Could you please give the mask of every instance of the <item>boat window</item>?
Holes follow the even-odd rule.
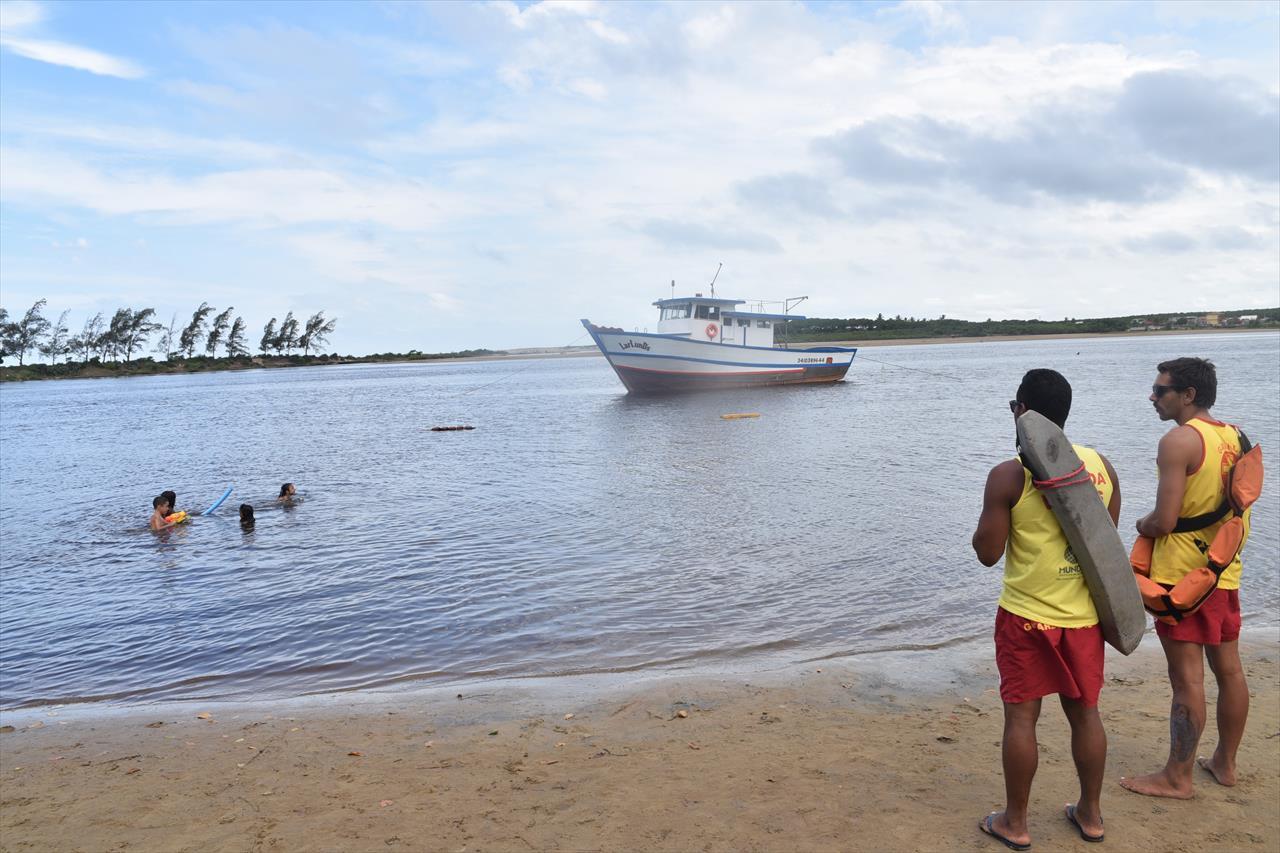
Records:
[[[737,321],[739,325],[745,327],[750,327],[752,321],[748,318],[741,318]]]
[[[760,320],[757,327],[765,329],[770,328],[770,321]]]
[[[684,304],[664,307],[661,312],[661,320],[676,319],[682,319],[690,317],[690,304],[686,303]]]
[[[696,306],[695,315],[696,319],[709,319],[710,315],[709,311],[710,307],[704,304],[700,304]]]

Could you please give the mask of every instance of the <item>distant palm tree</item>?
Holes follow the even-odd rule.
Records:
[[[336,319],[325,320],[322,311],[309,318],[305,325],[304,330],[298,339],[298,345],[302,347],[305,355],[309,354],[309,350],[314,349],[318,351],[322,349],[327,342],[327,336],[336,328]]]

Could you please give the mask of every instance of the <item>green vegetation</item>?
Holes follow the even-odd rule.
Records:
[[[385,353],[366,356],[314,355],[251,356],[245,355],[219,357],[195,356],[189,359],[180,358],[158,361],[149,356],[128,361],[102,361],[96,356],[85,362],[39,363],[16,366],[0,367],[0,381],[15,381],[69,378],[92,378],[172,374],[250,369],[416,361],[501,355],[501,351],[480,349],[445,353],[427,354],[416,351],[404,354]]]
[[[68,311],[63,311],[55,323],[43,316],[46,300],[40,298],[21,318],[10,321],[8,311],[0,307],[0,364],[16,358],[17,366],[0,366],[0,381],[63,377],[154,374],[304,364],[327,364],[354,360],[320,356],[337,324],[319,311],[301,325],[290,311],[277,330],[275,317],[267,325],[260,342],[261,356],[253,359],[245,343],[245,322],[229,308],[215,315],[216,309],[202,302],[185,326],[180,326],[176,313],[167,326],[155,320],[155,309],[119,308],[107,323],[100,312],[86,320],[80,332],[72,335],[67,325]],[[165,361],[133,357],[155,337],[154,352],[164,355]],[[42,354],[49,363],[27,364],[28,354]],[[203,343],[204,356],[196,356]],[[226,356],[218,358],[219,348]]]
[[[178,356],[190,362],[203,342],[205,355],[215,360],[220,346],[231,359],[250,355],[244,344],[245,324],[241,317],[232,318],[233,307],[208,318],[217,310],[204,302],[195,310],[189,323],[180,329],[176,313],[167,326],[155,321],[155,309],[119,308],[106,324],[100,312],[86,320],[80,333],[71,336],[66,323],[69,312],[64,310],[55,324],[42,315],[47,301],[41,298],[18,320],[10,321],[8,311],[0,307],[0,364],[7,358],[16,358],[19,366],[24,366],[27,354],[41,352],[54,367],[61,359],[86,364],[93,360],[132,363],[134,354],[143,349],[151,337],[160,332],[153,350],[172,362]],[[326,319],[322,310],[313,315],[301,327],[290,311],[277,332],[275,317],[267,324],[259,346],[263,354],[290,355],[299,348],[304,356],[323,350],[336,326],[336,319]]]
[[[886,340],[916,338],[984,337],[988,336],[1117,333],[1148,331],[1224,328],[1280,328],[1280,308],[1250,309],[1194,314],[1158,314],[1086,319],[1066,318],[1060,321],[1026,320],[1004,320],[968,321],[942,317],[931,319],[896,316],[889,319],[879,314],[874,318],[811,318],[789,322],[778,337],[794,342]]]

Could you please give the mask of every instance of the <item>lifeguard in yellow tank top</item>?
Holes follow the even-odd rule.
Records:
[[[1005,555],[1004,586],[998,605],[1011,613],[1046,625],[1065,628],[1087,627],[1098,623],[1097,613],[1079,565],[1054,515],[1042,493],[1033,486],[1030,472],[1025,470],[1022,495],[1011,510],[1011,527]],[[1114,489],[1100,455],[1093,449],[1079,445],[1072,445],[1086,468],[1104,504],[1109,504]]]
[[[1224,787],[1237,784],[1237,751],[1243,739],[1251,695],[1239,654],[1241,574],[1240,559],[1213,542],[1222,530],[1227,545],[1248,535],[1249,518],[1245,508],[1256,500],[1262,484],[1260,447],[1241,457],[1241,442],[1236,429],[1209,414],[1217,401],[1218,379],[1214,363],[1203,358],[1183,357],[1160,362],[1148,400],[1161,421],[1177,424],[1160,438],[1156,458],[1158,476],[1154,508],[1136,521],[1135,555],[1142,557],[1143,540],[1148,540],[1151,586],[1169,588],[1169,604],[1180,580],[1188,593],[1202,594],[1205,580],[1217,584],[1195,603],[1193,612],[1158,618],[1154,626],[1166,659],[1172,696],[1167,757],[1162,769],[1139,776],[1121,776],[1121,787],[1146,796],[1190,799],[1202,777],[1197,766]],[[1211,671],[1217,684],[1216,718],[1218,741],[1211,756],[1199,757],[1200,738],[1207,720],[1205,670]],[[1219,511],[1225,496],[1224,475],[1232,469],[1232,485],[1240,487],[1222,521],[1192,530]]]
[[[1185,518],[1206,514],[1218,508],[1225,499],[1229,471],[1241,454],[1239,434],[1231,424],[1197,416],[1185,423],[1200,435],[1203,451],[1199,467],[1188,476],[1179,516]],[[1171,533],[1155,540],[1151,563],[1151,579],[1161,584],[1174,585],[1190,571],[1205,565],[1205,555],[1219,529],[1231,517],[1227,515],[1216,523],[1199,530],[1182,533]],[[1238,554],[1221,576],[1217,587],[1230,590],[1239,588],[1242,568],[1241,558]],[[1246,542],[1249,534],[1252,508],[1243,514],[1244,536]]]

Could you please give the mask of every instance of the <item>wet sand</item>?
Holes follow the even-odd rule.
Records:
[[[1001,711],[989,642],[961,648],[816,662],[753,676],[631,679],[602,688],[574,679],[395,695],[342,695],[280,705],[181,704],[120,712],[66,708],[4,715],[14,729],[0,734],[0,851],[364,850],[1004,850],[975,828],[979,818],[1002,804],[1000,762]],[[1236,788],[1222,788],[1198,770],[1196,799],[1180,802],[1143,798],[1120,789],[1116,778],[1157,769],[1167,751],[1169,695],[1159,645],[1151,634],[1131,659],[1110,653],[1101,707],[1111,742],[1103,804],[1109,849],[1185,851],[1280,850],[1280,637],[1275,630],[1249,633],[1242,644],[1253,699]],[[1039,732],[1041,755],[1030,814],[1036,849],[1086,849],[1062,815],[1063,805],[1077,795],[1066,724],[1055,703],[1046,701]],[[1210,685],[1209,726],[1200,751],[1206,755],[1216,741]]]

